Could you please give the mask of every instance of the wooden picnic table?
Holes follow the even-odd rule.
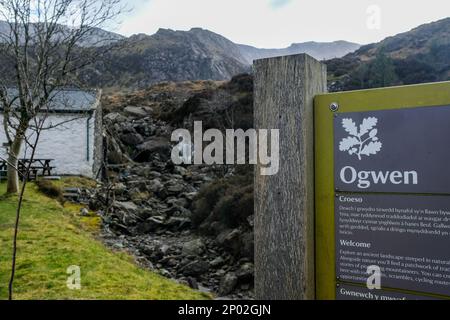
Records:
[[[32,180],[33,179],[37,179],[38,176],[52,176],[52,171],[56,167],[51,166],[51,162],[55,159],[33,159],[33,162],[29,159],[19,159],[18,164],[18,170],[23,178],[24,174],[29,165],[30,166],[30,170],[29,174],[28,179]],[[0,161],[0,172],[6,173],[8,165],[6,161]],[[31,161],[31,166],[30,164]]]

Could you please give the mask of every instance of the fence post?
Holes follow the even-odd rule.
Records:
[[[271,176],[260,176],[261,165],[257,164],[255,175],[255,289],[257,299],[303,300],[315,298],[314,250],[314,153],[313,102],[315,95],[326,92],[326,66],[305,54],[257,60],[254,63],[255,82],[254,115],[255,129],[279,129],[280,139],[280,164],[278,174]]]

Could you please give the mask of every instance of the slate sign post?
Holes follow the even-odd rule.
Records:
[[[315,98],[315,126],[316,244],[316,289],[318,299],[363,299],[386,300],[411,299],[450,299],[450,82],[320,95]],[[378,266],[381,270],[381,290],[370,290],[366,287],[368,266]]]

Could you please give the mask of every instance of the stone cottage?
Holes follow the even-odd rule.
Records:
[[[103,158],[102,108],[100,103],[101,91],[84,91],[76,89],[65,89],[57,91],[49,106],[49,113],[37,149],[35,159],[52,159],[51,165],[55,168],[51,174],[55,175],[77,175],[94,178],[98,176]],[[6,158],[7,149],[5,134],[2,127],[0,134],[0,156]],[[22,158],[29,158],[32,150],[24,145],[22,149]],[[0,123],[3,124],[3,113],[0,108]]]

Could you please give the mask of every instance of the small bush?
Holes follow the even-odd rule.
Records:
[[[226,191],[230,187],[225,179],[221,179],[216,181],[201,189],[194,204],[195,208],[192,218],[194,226],[198,226],[203,223],[204,220],[210,216],[215,206]]]
[[[43,180],[41,179],[36,181],[36,185],[37,185],[39,191],[45,195],[51,198],[56,199],[60,202],[64,202],[63,193],[61,188],[50,181],[48,180]]]
[[[213,222],[219,222],[229,228],[237,228],[247,223],[247,218],[254,213],[253,178],[253,166],[239,166],[235,173],[235,175],[227,178],[217,180],[201,189],[193,205],[193,213],[192,217],[194,226],[198,227],[201,225],[210,224]]]
[[[254,205],[253,186],[246,186],[236,189],[232,188],[230,194],[223,197],[217,204],[214,209],[214,215],[216,219],[224,224],[228,227],[232,228],[236,228],[242,225],[247,223],[247,218],[254,213]]]

